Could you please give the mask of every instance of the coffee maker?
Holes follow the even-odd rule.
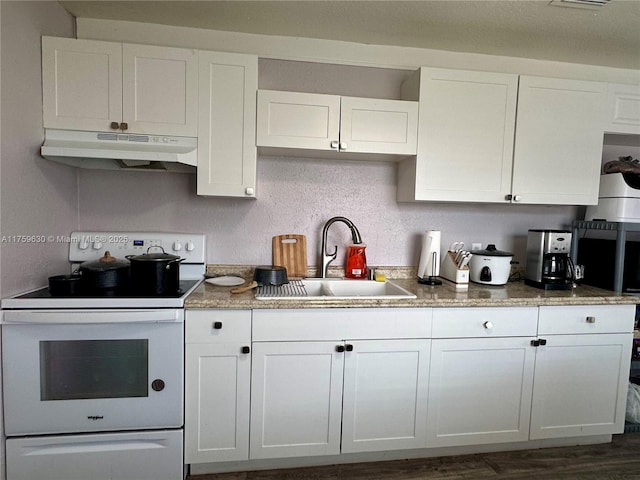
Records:
[[[525,277],[525,284],[547,290],[567,290],[571,289],[575,280],[575,270],[570,257],[571,239],[572,235],[570,231],[556,230],[528,230]]]

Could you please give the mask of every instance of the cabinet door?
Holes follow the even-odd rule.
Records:
[[[502,337],[498,338],[437,339],[432,341],[431,369],[429,383],[428,428],[427,434],[429,447],[439,447],[521,441],[527,440],[529,435],[529,419],[534,368],[535,348],[530,345],[531,337],[514,338]]]
[[[109,131],[111,122],[120,122],[122,118],[122,45],[117,43],[49,37],[42,37],[43,110],[43,120],[45,128],[81,130]]]
[[[335,352],[338,342],[253,342],[250,459],[340,454],[340,447],[342,385],[344,353]]]
[[[347,341],[347,349],[354,349],[345,353],[342,433],[342,453],[390,450],[426,447],[428,377],[429,367],[429,340],[379,340],[377,341]]]
[[[531,439],[541,439],[621,433],[624,429],[624,422],[632,339],[632,334],[603,334],[599,335],[550,335],[545,337],[546,345],[537,347],[531,421]]]
[[[604,130],[609,133],[628,134],[633,134],[640,135],[640,85],[608,84],[607,95],[607,124]]]
[[[140,45],[123,44],[122,48],[123,62],[123,121],[128,124],[127,132],[160,135],[197,136],[198,80],[197,51],[186,49]]]
[[[505,202],[505,195],[510,194],[514,130],[518,79],[517,75],[437,69],[421,68],[419,93],[420,103],[417,157],[400,165],[398,199],[403,200],[415,200],[493,202]]]
[[[265,147],[278,147],[323,150],[337,150],[339,137],[340,119],[340,97],[335,95],[313,94],[293,92],[258,90],[258,102],[257,145]]]
[[[255,198],[256,176],[256,155],[255,134],[257,75],[258,62],[255,56],[200,51],[199,56],[199,106],[197,192],[200,195]]]
[[[341,97],[340,143],[339,147],[340,151],[389,154],[415,155],[417,146],[418,106],[418,102],[348,97]]]
[[[605,122],[605,83],[521,76],[519,89],[512,192],[516,202],[530,204],[556,204],[579,205],[597,204],[602,156],[603,138]]]
[[[249,449],[250,373],[251,356],[242,352],[240,343],[203,343],[186,345],[185,376],[185,463],[193,463],[247,460]]]

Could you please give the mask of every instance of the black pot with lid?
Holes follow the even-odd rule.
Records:
[[[105,290],[126,290],[129,284],[130,262],[127,260],[118,259],[112,256],[108,250],[103,256],[97,260],[83,262],[79,267],[79,274],[82,278],[83,288],[88,291]]]
[[[178,256],[166,253],[162,247],[158,246],[152,246],[147,249],[147,253],[139,255],[129,255],[124,257],[131,262],[131,285],[133,290],[138,294],[154,296],[168,295],[175,294],[179,289],[179,270],[180,264],[184,259]],[[160,252],[151,252],[152,248],[160,249]]]

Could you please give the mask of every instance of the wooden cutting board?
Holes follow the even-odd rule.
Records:
[[[307,253],[306,238],[304,235],[292,234],[286,234],[273,237],[272,242],[272,265],[284,266],[287,270],[287,275],[289,279],[294,278],[307,277]]]

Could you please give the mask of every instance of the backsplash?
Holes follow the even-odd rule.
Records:
[[[323,224],[334,215],[346,216],[357,226],[367,247],[367,259],[370,266],[417,266],[421,234],[426,230],[442,230],[442,249],[454,241],[464,241],[470,249],[471,242],[494,243],[499,249],[514,252],[516,261],[524,263],[527,229],[532,228],[568,228],[578,212],[578,207],[474,204],[418,203],[396,203],[396,165],[391,163],[351,161],[334,161],[299,158],[258,158],[257,200],[201,197],[195,195],[195,177],[191,175],[137,172],[80,171],[80,225],[82,229],[156,230],[206,233],[208,244],[207,264],[256,265],[271,263],[271,237],[281,234],[294,233],[307,235],[309,265],[317,265]],[[343,265],[345,247],[350,241],[349,229],[341,224],[334,224],[329,233],[328,246],[338,245],[338,257],[334,264]]]

